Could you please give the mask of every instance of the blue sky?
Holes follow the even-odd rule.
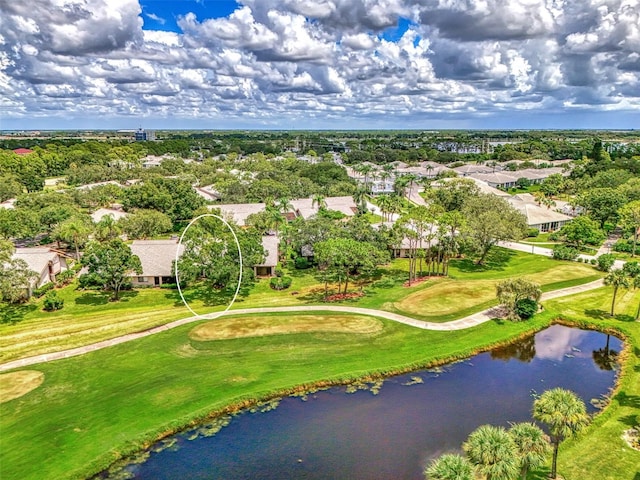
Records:
[[[162,0],[147,0],[140,3],[142,10],[142,16],[144,20],[144,24],[143,28],[147,30],[160,30],[177,32],[181,31],[176,22],[179,16],[183,16],[191,12],[201,19],[226,17],[238,8],[238,3],[235,1],[221,0],[184,0],[180,1]]]
[[[541,0],[251,0],[234,1],[90,0],[62,0],[53,6],[49,0],[0,3],[0,33],[5,40],[0,49],[0,129],[115,128],[200,128],[204,129],[423,128],[634,128],[640,125],[640,11],[635,0],[567,0],[558,3]]]

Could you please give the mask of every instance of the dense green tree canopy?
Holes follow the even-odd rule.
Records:
[[[88,269],[89,273],[95,275],[104,286],[113,292],[113,300],[118,300],[120,291],[123,285],[127,280],[130,275],[142,273],[142,267],[139,258],[133,254],[129,246],[119,239],[114,239],[103,243],[97,242],[92,242],[88,245],[82,258],[82,262]]]
[[[243,230],[231,224],[240,246],[239,252],[233,234],[222,221],[214,217],[203,217],[196,221],[187,231],[183,239],[184,251],[178,263],[180,276],[180,281],[190,281],[203,280],[213,287],[219,290],[236,287],[240,274],[240,266],[242,262],[242,285],[248,285],[253,277],[253,267],[263,262],[265,258],[265,252],[262,246],[261,236],[253,229]]]
[[[465,201],[463,211],[466,221],[466,236],[473,251],[479,256],[477,263],[481,264],[484,260],[491,247],[499,241],[518,240],[525,236],[528,228],[525,217],[505,200],[492,194],[480,194],[469,198]]]

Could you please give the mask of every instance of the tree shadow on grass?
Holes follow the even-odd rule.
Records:
[[[609,319],[611,318],[609,314],[609,312],[599,309],[588,309],[590,310],[585,310],[585,315],[593,319],[601,320],[605,319]]]
[[[113,292],[107,291],[88,291],[75,299],[75,303],[78,305],[99,306],[103,306],[112,303],[118,303],[112,300]],[[118,302],[126,303],[138,295],[138,292],[134,290],[120,292]]]
[[[528,473],[527,478],[529,480],[549,480],[550,470],[549,468],[545,467],[541,467],[536,469],[532,470]]]
[[[471,273],[491,271],[502,271],[516,253],[510,250],[495,247],[490,250],[482,264],[477,264],[475,259],[468,258],[451,260],[451,265],[454,266],[460,271],[466,273]]]
[[[621,417],[620,420],[622,423],[630,427],[635,427],[637,424],[637,415],[626,415],[628,416]]]
[[[182,289],[182,293],[185,301],[190,305],[194,302],[200,302],[205,306],[213,306],[228,305],[233,299],[235,292],[235,288],[228,288],[221,290],[216,289],[205,284],[201,284]],[[166,292],[166,298],[174,301],[174,306],[184,306],[183,301],[177,289]],[[252,285],[245,285],[240,288],[236,302],[243,302],[249,295]]]
[[[4,324],[13,325],[22,321],[25,315],[37,309],[37,306],[33,304],[8,304],[0,306],[0,324]]]
[[[630,407],[636,409],[640,409],[640,395],[629,395],[624,392],[619,392],[614,398],[621,406]]]
[[[585,315],[591,318],[599,320],[614,319],[623,322],[634,322],[635,320],[631,315],[621,314],[617,314],[611,317],[609,312],[604,310],[598,309],[590,309],[584,311]]]

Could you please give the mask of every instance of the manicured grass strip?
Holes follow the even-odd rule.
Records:
[[[44,380],[44,374],[41,372],[33,370],[23,370],[2,374],[0,374],[0,404],[20,397],[26,394],[40,386]]]
[[[42,300],[22,306],[0,308],[0,362],[77,347],[158,326],[190,315],[175,290],[153,288],[124,292],[120,302],[110,302],[108,293],[77,290],[75,284],[58,291],[65,303],[62,311],[42,312]],[[406,259],[397,259],[384,269],[384,287],[371,286],[366,288],[367,295],[356,301],[346,301],[341,304],[386,310],[433,322],[451,321],[496,305],[494,284],[505,278],[524,275],[543,284],[543,290],[548,291],[546,283],[550,281],[555,289],[593,280],[597,274],[592,267],[570,262],[560,262],[543,257],[496,248],[490,254],[485,265],[475,265],[470,259],[452,260],[449,278],[439,278],[410,287],[403,287],[408,266]],[[294,271],[290,273],[293,278],[292,286],[283,292],[270,289],[268,281],[262,280],[246,291],[237,300],[233,308],[322,304],[324,287],[314,276],[312,270]],[[186,297],[196,312],[203,314],[223,309],[227,300],[218,296],[210,288],[187,289]]]
[[[246,316],[231,318],[226,317],[200,324],[188,334],[191,339],[197,341],[223,340],[274,335],[287,335],[305,333],[328,333],[375,334],[383,330],[383,324],[374,318],[360,315],[334,315],[328,316],[306,315],[299,315],[294,317],[286,316],[262,316]]]
[[[561,445],[558,471],[565,479],[596,480],[635,480],[638,476],[640,461],[640,452],[630,448],[622,438],[623,432],[632,427],[640,411],[640,322],[633,321],[640,301],[640,290],[619,290],[616,305],[616,315],[613,319],[608,316],[612,295],[612,287],[606,287],[570,297],[560,298],[545,302],[545,307],[566,320],[584,327],[618,331],[625,335],[627,344],[623,357],[624,366],[620,375],[618,388],[612,395],[611,402],[604,412],[597,416],[590,427],[576,439],[567,441]]]
[[[301,333],[293,335],[275,335],[208,342],[194,342],[188,338],[193,325],[187,325],[163,333],[82,356],[40,365],[46,376],[42,386],[22,397],[3,404],[3,414],[0,418],[0,449],[3,453],[2,479],[82,478],[103,468],[124,454],[138,449],[149,441],[232,404],[241,405],[282,392],[294,392],[300,385],[327,384],[347,381],[374,372],[380,373],[402,371],[445,359],[466,357],[482,347],[518,336],[545,323],[505,323],[489,322],[475,329],[453,332],[424,331],[393,322],[375,319],[385,327],[375,336],[338,333]]]
[[[462,281],[448,278],[440,278],[432,281],[422,289],[408,295],[392,305],[395,311],[424,320],[437,322],[448,321],[483,310],[497,304],[495,288],[501,279],[477,280]],[[577,285],[595,280],[602,277],[591,266],[576,264],[556,264],[554,268],[532,273],[522,272],[518,275],[540,284],[543,291],[548,291]]]

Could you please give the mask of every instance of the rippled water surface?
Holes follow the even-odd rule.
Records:
[[[377,394],[365,389],[350,394],[342,387],[310,394],[305,402],[300,398],[284,398],[276,409],[263,413],[244,413],[235,417],[214,436],[194,438],[194,431],[177,435],[175,445],[158,453],[152,453],[146,462],[125,468],[134,478],[147,480],[176,479],[262,479],[277,480],[288,479],[413,480],[423,479],[422,472],[428,461],[444,452],[457,451],[470,432],[480,425],[488,423],[508,426],[508,422],[529,421],[534,394],[558,386],[575,391],[586,402],[590,413],[596,409],[589,403],[607,393],[615,381],[611,351],[620,352],[621,342],[612,336],[606,351],[607,335],[560,326],[553,326],[522,342],[431,371],[425,370],[386,379]]]

